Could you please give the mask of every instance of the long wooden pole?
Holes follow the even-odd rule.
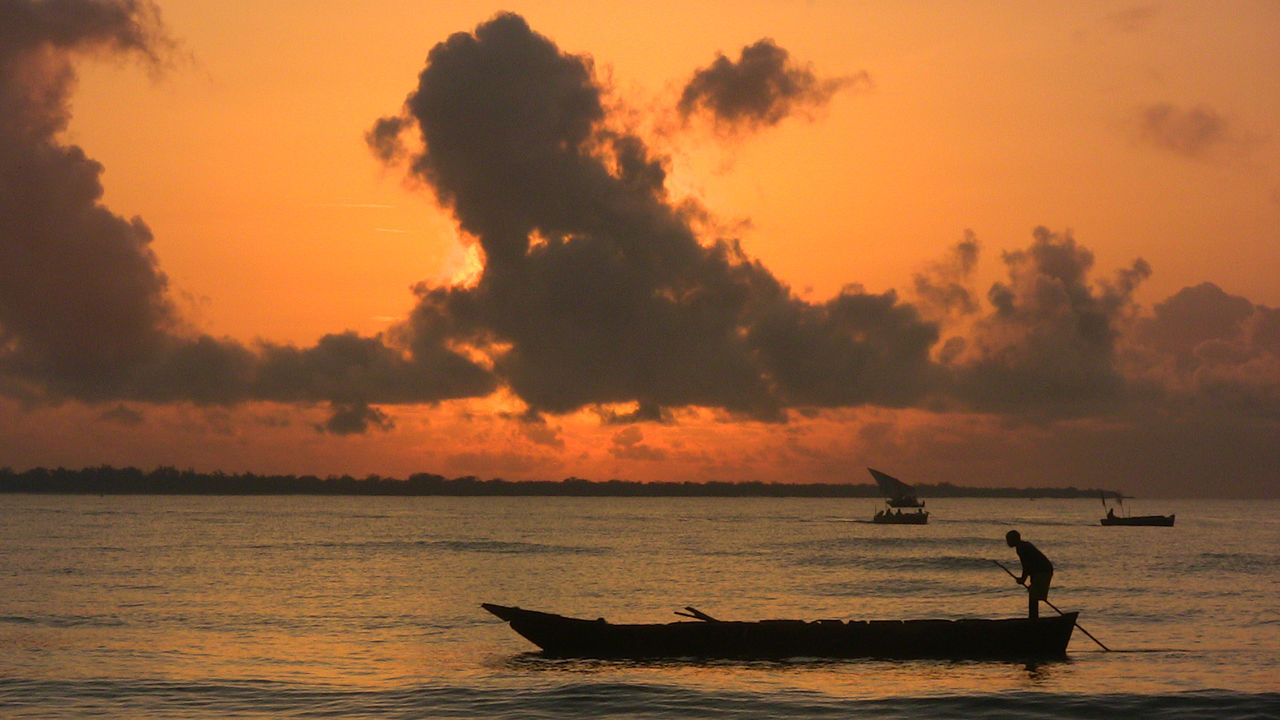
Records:
[[[674,614],[686,617],[697,619],[708,622],[719,622],[719,620],[702,612],[691,606],[686,606],[686,612],[674,611]]]
[[[1109,648],[1076,622],[1075,626],[1106,651],[1110,652]],[[1011,572],[1008,568],[998,561],[994,560],[992,561],[1003,569],[1007,573],[1017,581],[1019,577]],[[1042,600],[1061,615],[1066,614],[1045,598]]]

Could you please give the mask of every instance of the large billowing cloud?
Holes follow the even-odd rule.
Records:
[[[805,303],[729,239],[699,240],[688,217],[665,195],[665,158],[655,157],[640,137],[610,129],[589,59],[564,53],[517,16],[505,14],[435,46],[401,116],[381,119],[370,133],[370,144],[381,158],[396,157],[402,152],[396,141],[407,126],[420,130],[423,150],[408,158],[410,172],[432,185],[440,202],[452,210],[463,229],[477,237],[485,255],[484,273],[474,289],[420,289],[422,301],[409,328],[415,337],[428,328],[451,328],[455,339],[486,348],[497,372],[534,412],[565,412],[592,405],[634,401],[657,417],[665,407],[708,406],[762,418],[775,418],[787,406],[909,402],[922,392],[936,329],[893,296],[850,291],[821,306]]]
[[[102,205],[101,167],[80,148],[60,143],[59,135],[69,122],[68,98],[75,81],[73,54],[93,51],[132,54],[158,64],[170,46],[159,23],[159,13],[150,3],[127,0],[0,1],[0,392],[32,402],[56,402],[62,398],[227,403],[255,400],[333,403],[336,414],[329,428],[343,433],[386,422],[368,403],[424,402],[491,391],[494,385],[489,372],[442,346],[391,347],[381,339],[335,333],[308,350],[270,344],[252,348],[198,334],[186,327],[169,299],[167,280],[150,248],[151,234],[143,220],[121,218]]]

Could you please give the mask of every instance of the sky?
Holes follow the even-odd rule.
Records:
[[[870,483],[869,466],[911,482],[1024,487],[1106,487],[1142,497],[1280,497],[1280,4],[1268,1],[1186,2],[529,2],[227,2],[118,0],[0,0],[0,467],[172,466],[203,471],[541,479]]]

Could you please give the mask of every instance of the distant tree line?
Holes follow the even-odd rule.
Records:
[[[218,471],[205,473],[162,466],[148,472],[132,467],[101,466],[74,470],[35,468],[20,472],[0,467],[0,493],[198,495],[366,495],[397,496],[597,496],[620,497],[826,497],[877,498],[882,496],[875,484],[724,482],[644,482],[620,480],[595,481],[572,477],[557,481],[509,481],[499,478],[483,480],[471,475],[450,479],[434,474],[416,473],[404,480],[376,475],[359,478],[348,476],[229,474]],[[914,486],[919,497],[1060,498],[1099,497],[1101,490],[1068,488],[974,488],[942,483]]]

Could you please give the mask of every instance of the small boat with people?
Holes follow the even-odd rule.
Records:
[[[1064,657],[1078,613],[1072,612],[1053,617],[988,619],[853,620],[823,619],[809,621],[786,619],[747,621],[722,621],[689,606],[675,614],[691,619],[664,623],[631,624],[579,618],[483,602],[482,608],[509,623],[514,631],[538,647],[544,656],[562,658],[641,659],[732,659],[837,658],[1044,659]]]
[[[927,524],[929,513],[923,510],[925,502],[918,499],[913,487],[890,475],[868,467],[879,488],[886,498],[885,502],[888,508],[874,514],[872,522],[878,524],[899,524],[920,525]],[[903,513],[901,508],[916,508],[915,512]]]
[[[900,509],[896,510],[885,509],[875,513],[872,520],[873,523],[882,524],[903,524],[922,525],[928,522],[929,513],[919,508],[914,512],[903,513]]]
[[[1099,522],[1104,526],[1147,526],[1170,527],[1174,525],[1176,514],[1164,515],[1148,515],[1134,516],[1125,511],[1123,501],[1126,496],[1118,492],[1111,493],[1124,514],[1117,514],[1114,508],[1107,506],[1107,491],[1102,491],[1101,495],[1106,514]]]

